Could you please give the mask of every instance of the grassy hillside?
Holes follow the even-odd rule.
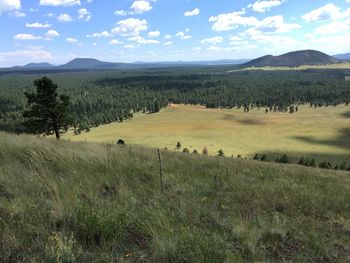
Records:
[[[114,123],[94,128],[89,132],[76,136],[71,133],[64,138],[77,141],[114,142],[120,138],[125,139],[128,143],[137,144],[142,144],[153,147],[167,148],[173,150],[177,142],[181,142],[183,148],[187,148],[192,152],[195,148],[199,153],[206,146],[211,154],[216,155],[219,149],[223,150],[226,156],[237,155],[247,156],[251,159],[255,153],[266,154],[273,160],[285,153],[297,160],[302,156],[311,158],[315,157],[317,162],[330,161],[334,164],[339,164],[344,161],[350,166],[350,144],[349,117],[350,107],[344,105],[333,107],[311,108],[307,106],[300,106],[298,112],[294,114],[284,113],[265,113],[265,108],[257,109],[251,109],[249,113],[244,113],[242,109],[206,109],[205,107],[184,105],[173,105],[156,114],[136,114],[134,119],[118,123]]]
[[[115,146],[110,148],[103,144],[61,142],[24,136],[16,136],[0,133],[0,262],[249,262],[257,261],[280,262],[284,261],[301,262],[350,262],[350,174],[346,173],[304,168],[299,166],[270,164],[231,158],[201,156],[193,154],[162,152],[164,179],[164,193],[160,194],[159,171],[156,150],[141,147]]]

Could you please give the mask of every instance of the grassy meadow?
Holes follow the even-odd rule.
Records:
[[[331,161],[336,164],[346,161],[350,164],[350,107],[344,105],[333,107],[311,108],[307,106],[300,106],[298,112],[293,114],[285,113],[265,113],[265,108],[253,109],[248,113],[244,113],[242,109],[207,109],[201,106],[179,105],[172,105],[155,114],[147,114],[137,113],[133,119],[118,123],[114,123],[93,128],[90,132],[75,136],[72,131],[63,137],[72,141],[105,142],[116,142],[120,137],[129,144],[136,144],[173,150],[179,140],[183,148],[188,148],[191,152],[195,149],[200,153],[206,146],[211,155],[216,155],[219,149],[223,150],[226,156],[235,156],[240,155],[251,158],[255,153],[266,154],[273,160],[278,156],[286,153],[296,160],[302,157],[314,157],[318,161]]]
[[[0,133],[0,262],[60,262],[64,263],[83,262],[294,262],[350,262],[350,179],[349,172],[330,171],[293,165],[284,165],[239,159],[162,151],[164,193],[160,192],[158,156],[154,149],[137,146],[109,146],[105,144],[59,141]],[[197,117],[194,110],[193,114],[184,109],[168,109],[158,115],[136,116],[135,123],[146,120],[160,121],[162,115],[181,114],[185,120]],[[216,116],[222,114],[210,112],[207,121]]]

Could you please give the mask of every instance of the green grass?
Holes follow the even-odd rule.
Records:
[[[294,114],[284,113],[265,113],[265,108],[253,109],[248,113],[243,113],[242,109],[227,110],[223,109],[208,109],[198,106],[173,105],[156,114],[147,114],[137,113],[134,119],[119,123],[114,123],[94,128],[89,132],[76,136],[70,133],[63,138],[75,141],[116,142],[120,137],[130,144],[141,144],[152,147],[166,147],[173,151],[179,140],[183,148],[187,148],[192,152],[195,148],[200,153],[206,145],[211,155],[216,155],[219,149],[223,150],[226,156],[235,156],[240,155],[251,158],[255,153],[266,154],[272,161],[286,152],[295,161],[301,157],[316,158],[316,162],[330,161],[334,164],[339,164],[345,160],[350,166],[350,140],[349,117],[350,107],[344,105],[333,107],[311,108],[307,106],[299,106],[299,112]]]
[[[157,153],[154,149],[132,146],[108,146],[104,144],[58,141],[0,133],[0,262],[287,262],[350,262],[350,174],[309,168],[293,165],[282,165],[221,157],[215,157],[162,151],[164,177],[164,194],[160,193]]]

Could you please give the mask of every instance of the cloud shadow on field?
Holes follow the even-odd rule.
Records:
[[[340,115],[346,118],[350,118],[350,111],[343,113]]]
[[[316,139],[312,137],[300,136],[292,137],[295,139],[300,140],[307,143],[321,145],[326,145],[335,147],[347,150],[350,152],[350,128],[344,128],[339,131],[339,132],[338,136],[333,139],[324,140]]]

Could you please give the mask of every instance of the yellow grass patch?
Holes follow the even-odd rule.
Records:
[[[200,153],[204,147],[208,148],[210,154],[216,154],[219,149],[223,150],[226,156],[234,155],[251,156],[256,153],[289,153],[297,157],[306,156],[324,156],[332,160],[350,160],[350,107],[344,105],[335,107],[311,108],[307,106],[299,106],[299,112],[294,114],[284,113],[265,113],[265,108],[253,109],[248,113],[244,113],[242,109],[208,109],[202,106],[184,105],[171,105],[159,113],[153,114],[147,114],[137,113],[133,119],[118,123],[114,123],[94,128],[88,133],[84,133],[80,135],[75,135],[71,132],[62,137],[74,141],[116,142],[120,137],[129,144],[139,144],[154,147],[166,147],[173,151],[178,141],[192,152],[195,148]]]

